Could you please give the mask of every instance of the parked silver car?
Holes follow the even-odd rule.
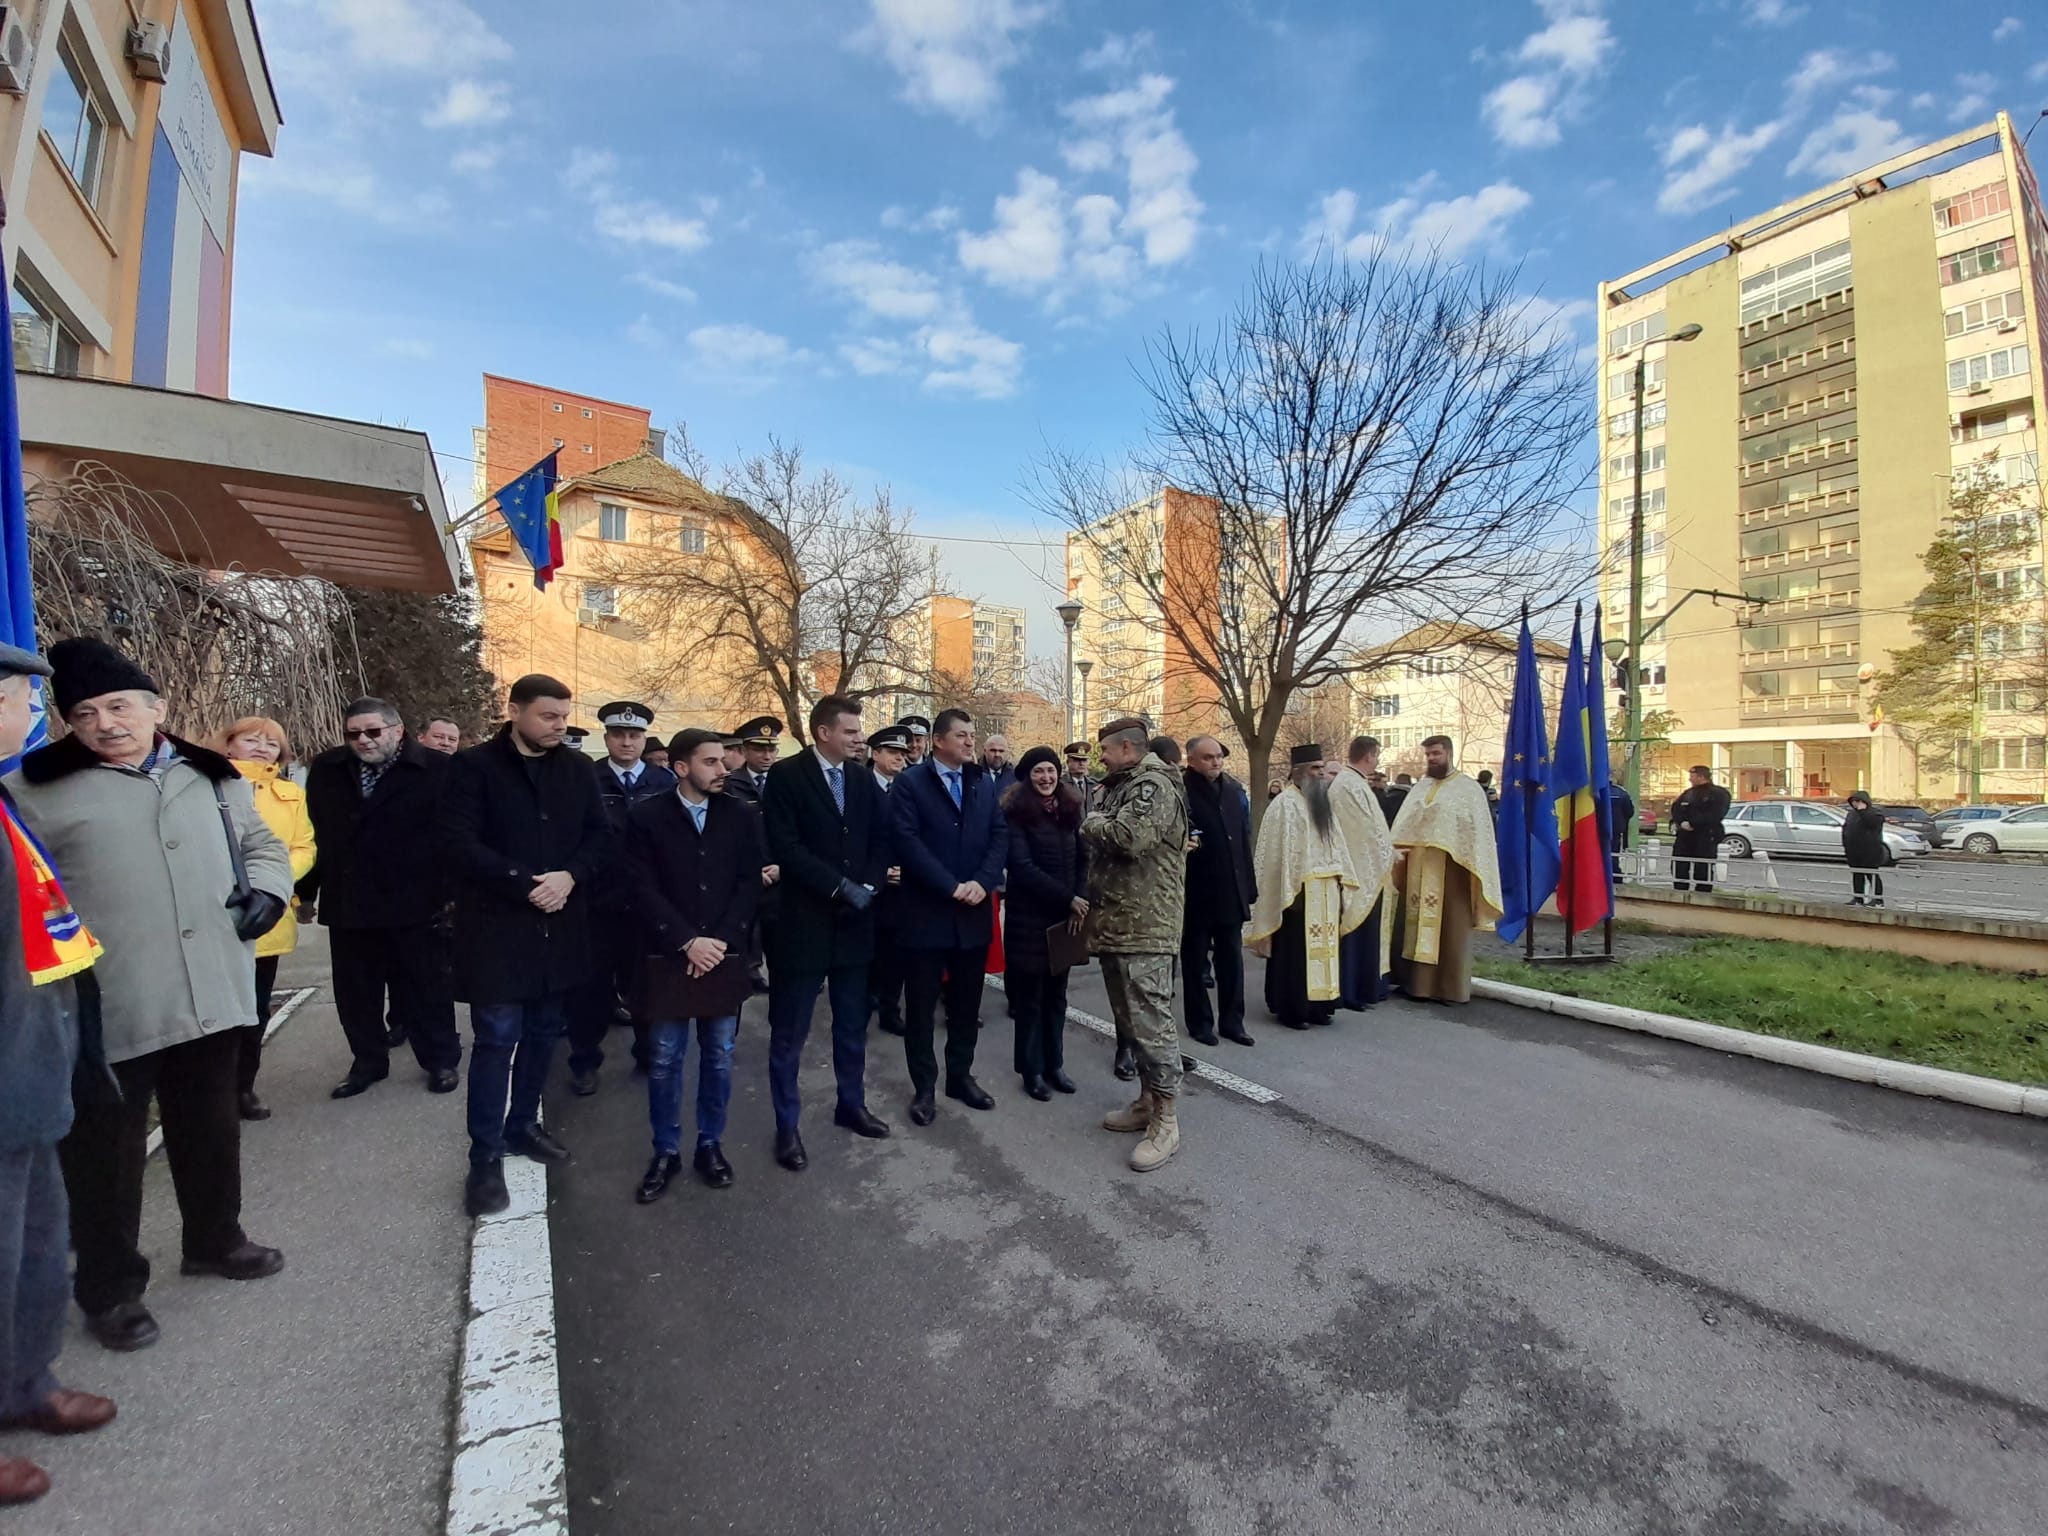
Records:
[[[1801,801],[1756,801],[1737,804],[1727,814],[1722,852],[1730,857],[1745,858],[1762,849],[1771,855],[1840,860],[1845,858],[1842,836],[1845,815],[1838,807]],[[1914,831],[1887,823],[1883,830],[1887,865],[1931,852],[1929,841]]]
[[[1975,854],[1992,854],[2006,852],[2048,852],[2048,804],[2024,807],[2007,807],[1998,819],[1982,819],[1954,824],[1945,833],[1942,845]]]

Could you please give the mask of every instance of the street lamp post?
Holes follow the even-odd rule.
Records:
[[[1633,495],[1630,520],[1630,540],[1626,731],[1629,748],[1625,781],[1631,802],[1640,803],[1642,756],[1642,702],[1641,695],[1645,521],[1644,498],[1644,454],[1647,341],[1638,353],[1634,371]],[[1687,324],[1665,338],[1671,342],[1689,342],[1703,333],[1700,324]]]
[[[1077,600],[1070,598],[1055,608],[1064,625],[1066,642],[1066,664],[1063,675],[1063,702],[1068,740],[1075,740],[1074,694],[1073,681],[1075,632],[1084,606]]]
[[[1087,726],[1087,689],[1088,679],[1094,663],[1086,658],[1076,663],[1080,679],[1080,730],[1077,737],[1085,737]]]

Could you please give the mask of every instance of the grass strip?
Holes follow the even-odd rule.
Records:
[[[1842,1049],[2027,1084],[2048,1084],[2048,981],[2036,976],[1781,941],[1705,937],[1682,950],[1593,967],[1527,966],[1505,957],[1475,955],[1475,973],[1494,980]]]

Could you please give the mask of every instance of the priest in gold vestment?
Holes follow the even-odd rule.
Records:
[[[1292,783],[1268,804],[1258,837],[1255,862],[1257,893],[1247,937],[1256,952],[1266,956],[1265,995],[1268,1008],[1281,1023],[1297,1030],[1331,1022],[1341,991],[1340,939],[1364,922],[1372,906],[1348,856],[1323,773],[1322,747],[1308,744],[1292,749]]]
[[[1492,813],[1483,788],[1453,767],[1454,745],[1447,736],[1432,736],[1423,743],[1427,774],[1407,793],[1391,831],[1397,857],[1394,879],[1399,895],[1391,958],[1396,982],[1409,997],[1461,1003],[1470,1000],[1472,932],[1494,926],[1503,909]]]

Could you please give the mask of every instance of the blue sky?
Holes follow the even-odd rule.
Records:
[[[259,0],[259,20],[287,118],[276,161],[245,160],[237,239],[231,388],[237,397],[427,429],[459,507],[485,370],[644,405],[721,458],[780,434],[862,486],[886,481],[938,544],[956,591],[1031,608],[1034,652],[1055,647],[1059,532],[1033,517],[1020,488],[1047,444],[1120,454],[1145,425],[1131,361],[1163,326],[1201,325],[1225,310],[1259,257],[1416,238],[1475,261],[1522,263],[1523,283],[1591,345],[1594,285],[1792,194],[2008,108],[2023,123],[2048,105],[2048,17],[2010,0],[1854,0],[1828,5],[1779,0],[1484,0],[1408,7],[1339,0],[472,0]]]

